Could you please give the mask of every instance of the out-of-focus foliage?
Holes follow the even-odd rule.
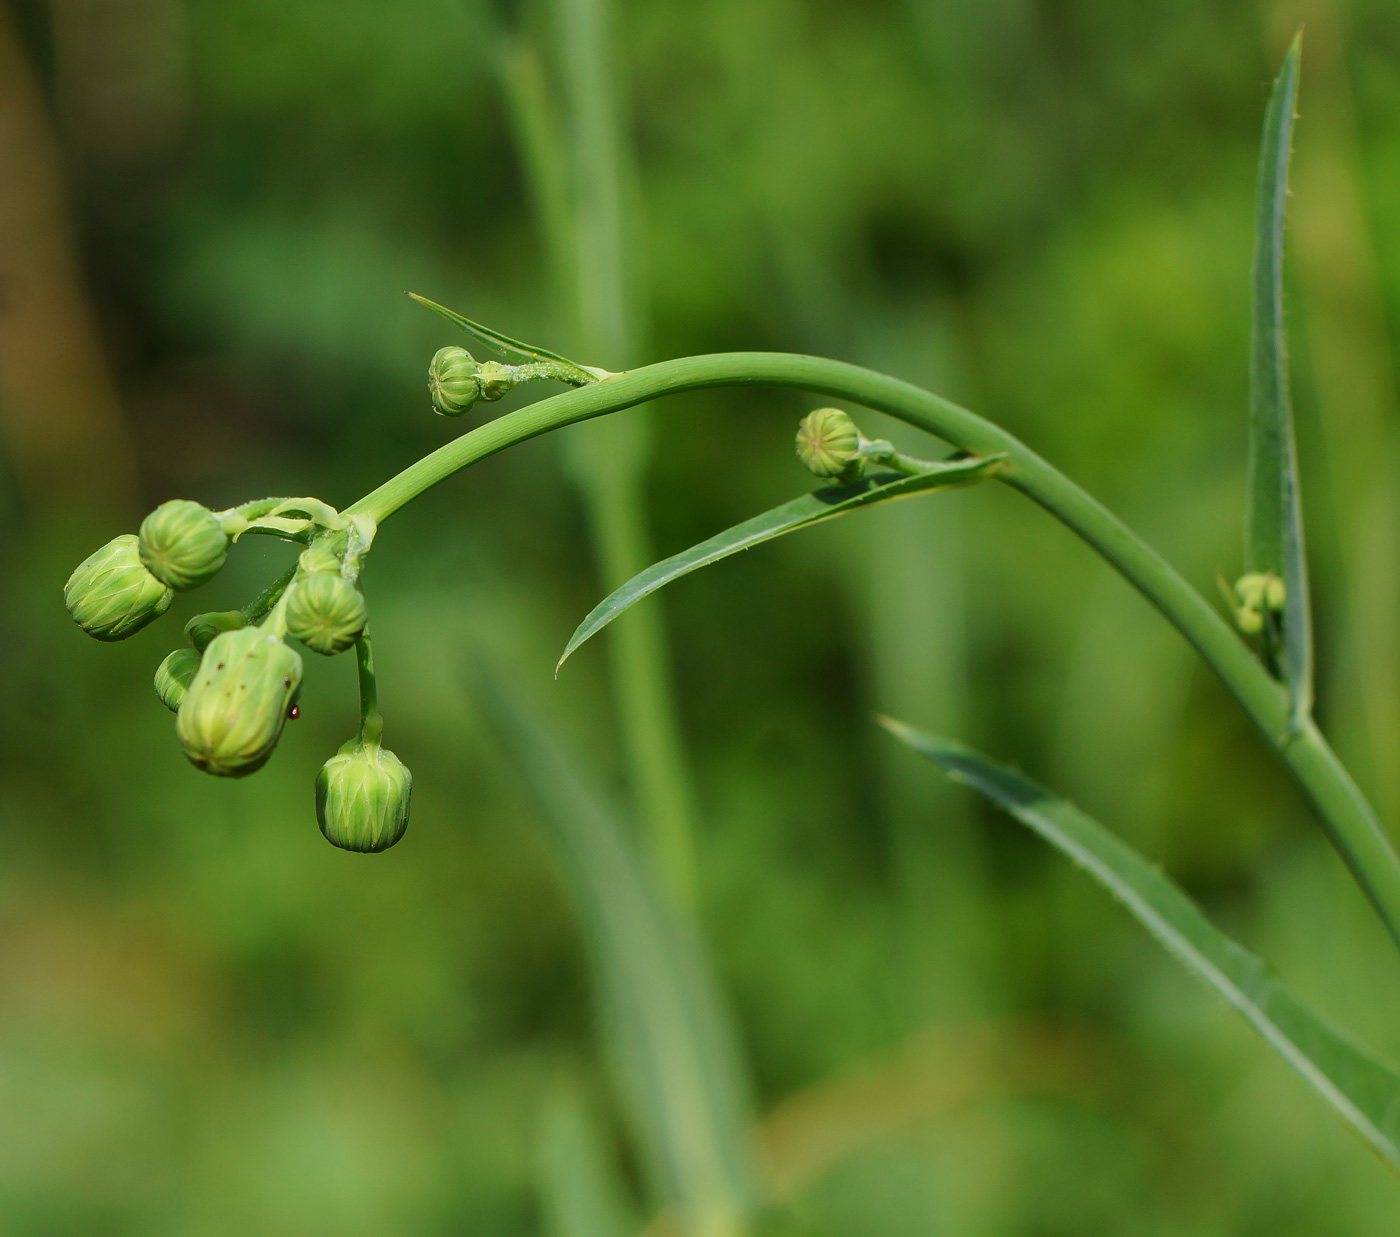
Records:
[[[452,331],[401,294],[409,287],[517,337],[567,347],[495,64],[507,33],[543,40],[543,13],[444,0],[334,5],[317,0],[11,0],[10,11],[54,121],[84,273],[139,464],[143,506],[69,521],[45,503],[19,438],[5,439],[0,469],[0,1230],[13,1234],[529,1234],[568,1230],[567,1181],[598,1190],[609,1226],[653,1207],[597,1046],[584,951],[521,773],[471,690],[474,649],[492,647],[599,781],[621,783],[602,649],[549,676],[569,632],[601,596],[579,514],[550,444],[530,443],[445,484],[384,525],[367,574],[388,743],[415,772],[414,818],[403,843],[378,857],[332,850],[314,824],[314,772],[355,729],[354,675],[344,660],[309,659],[302,711],[266,770],[230,785],[186,765],[150,677],[194,612],[238,606],[291,561],[282,547],[240,542],[218,580],[123,645],[90,642],[63,615],[62,581],[84,555],[172,496],[222,507],[264,493],[313,493],[342,506],[463,428],[431,414],[425,367]],[[1165,865],[1218,922],[1384,1055],[1400,1056],[1400,975],[1382,933],[1258,739],[1178,638],[1064,531],[1005,489],[983,486],[887,507],[759,549],[666,590],[679,698],[699,787],[701,921],[740,1030],[763,1126],[763,1162],[785,1206],[764,1222],[786,1234],[1382,1234],[1392,1230],[1397,1185],[1354,1136],[1095,887],[874,729],[874,709],[965,739],[1063,791]],[[1280,5],[931,2],[626,3],[618,13],[639,207],[630,256],[649,308],[651,358],[739,346],[829,352],[935,388],[1004,423],[1122,513],[1204,588],[1241,570],[1253,179],[1266,89],[1297,19],[1309,18],[1297,142],[1291,309],[1301,466],[1317,608],[1319,717],[1395,821],[1396,657],[1394,529],[1397,452],[1389,321],[1400,321],[1400,16],[1383,0]],[[801,397],[747,390],[683,397],[654,413],[653,536],[664,556],[812,487],[790,447]],[[936,448],[871,417],[861,427],[921,456]],[[1,282],[0,358],[7,329],[26,306]],[[61,413],[41,403],[0,417],[0,427]],[[18,191],[0,168],[0,218]]]

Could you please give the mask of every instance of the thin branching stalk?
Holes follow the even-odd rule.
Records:
[[[1395,938],[1400,944],[1400,861],[1373,810],[1311,720],[1290,736],[1287,695],[1215,610],[1167,562],[1103,506],[1011,434],[964,408],[905,382],[836,360],[778,353],[728,353],[671,360],[625,373],[506,414],[429,454],[347,509],[347,514],[366,513],[379,522],[434,485],[476,461],[551,430],[628,408],[666,395],[712,387],[758,385],[797,388],[879,410],[980,456],[1004,452],[1008,461],[997,477],[1027,495],[1081,536],[1139,590],[1176,626],[1218,675],[1278,753],[1319,814],[1330,839]]]

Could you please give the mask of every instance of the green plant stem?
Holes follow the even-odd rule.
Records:
[[[382,738],[383,718],[377,706],[377,690],[371,639],[367,628],[356,641],[356,651],[361,717],[359,740],[361,745],[378,744]]]
[[[1375,813],[1311,721],[1289,737],[1287,696],[1217,612],[1161,557],[1109,511],[1015,437],[972,412],[910,384],[856,366],[827,359],[777,353],[730,353],[677,359],[641,368],[531,405],[474,430],[415,463],[346,510],[348,514],[363,512],[380,522],[416,496],[466,466],[528,438],[670,394],[721,386],[760,385],[796,388],[863,405],[889,414],[975,454],[1005,453],[1008,462],[997,478],[1020,490],[1075,531],[1129,580],[1175,625],[1215,671],[1281,757],[1321,817],[1331,841],[1375,907],[1393,937],[1400,943],[1400,862]]]

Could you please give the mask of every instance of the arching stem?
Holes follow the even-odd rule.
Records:
[[[1009,461],[997,477],[1027,495],[1078,534],[1148,598],[1200,653],[1273,746],[1317,811],[1331,841],[1400,945],[1400,862],[1375,813],[1311,721],[1289,735],[1287,697],[1237,635],[1182,576],[1108,510],[1015,437],[976,414],[911,384],[849,364],[826,359],[779,353],[730,353],[677,359],[630,371],[511,412],[462,436],[415,463],[346,510],[346,514],[365,513],[379,522],[432,486],[477,461],[540,434],[672,394],[720,386],[761,385],[802,389],[882,411],[977,455],[1004,453]]]

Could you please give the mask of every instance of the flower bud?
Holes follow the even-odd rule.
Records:
[[[202,653],[216,636],[226,631],[238,630],[246,626],[246,617],[242,611],[234,611],[202,613],[191,618],[185,626],[184,633],[196,650]]]
[[[179,707],[176,731],[189,761],[205,771],[218,776],[241,776],[254,772],[266,762],[275,747],[288,714],[299,693],[302,676],[301,658],[280,639],[259,627],[221,633],[206,648],[200,669]]]
[[[156,694],[164,705],[173,712],[177,712],[200,667],[201,655],[192,648],[181,648],[173,651],[162,662],[155,673],[154,682]]]
[[[367,619],[367,609],[363,594],[339,574],[326,572],[305,577],[294,583],[286,604],[285,615],[288,632],[316,652],[326,655],[338,654],[353,645],[364,629]]]
[[[481,401],[492,402],[498,400],[515,387],[521,380],[517,373],[508,366],[495,362],[483,362],[477,368],[477,378]]]
[[[353,743],[325,763],[316,779],[316,814],[323,835],[336,846],[351,851],[370,853],[386,850],[402,837],[408,822],[413,776],[393,753],[374,744]]]
[[[140,559],[158,579],[177,590],[192,589],[208,581],[224,565],[229,539],[215,514],[197,503],[187,500],[171,500],[161,505],[142,522],[140,533]]]
[[[71,575],[64,588],[65,603],[75,622],[91,636],[107,642],[125,639],[164,613],[173,601],[173,591],[148,571],[141,561],[136,534],[124,534],[109,542],[82,562]]]
[[[797,454],[804,466],[817,477],[848,482],[859,479],[865,462],[859,453],[862,443],[859,431],[849,414],[835,408],[821,408],[810,413],[800,423],[796,438]]]
[[[465,412],[482,396],[481,387],[477,377],[477,364],[468,351],[458,346],[449,346],[439,349],[432,359],[429,371],[429,389],[433,407],[442,416],[457,416]]]

